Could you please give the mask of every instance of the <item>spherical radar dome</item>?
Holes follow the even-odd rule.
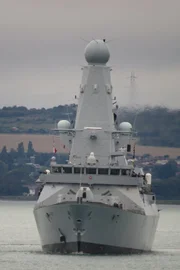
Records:
[[[65,120],[60,120],[57,125],[58,129],[69,129],[71,124],[70,123],[69,121]]]
[[[119,127],[120,131],[127,132],[131,132],[132,130],[132,125],[128,122],[123,122],[121,123],[120,123]]]
[[[106,64],[108,61],[110,57],[110,55],[109,50],[105,41],[101,40],[93,40],[86,46],[85,51],[85,55],[86,61],[90,64]]]

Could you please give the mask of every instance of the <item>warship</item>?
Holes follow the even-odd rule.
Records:
[[[129,122],[118,123],[118,105],[114,106],[115,100],[112,93],[113,88],[111,82],[111,67],[106,65],[109,60],[110,55],[106,40],[96,40],[89,42],[85,49],[85,58],[87,63],[82,69],[82,79],[79,90],[77,111],[74,125],[66,120],[60,120],[54,132],[58,133],[62,141],[69,149],[69,157],[66,164],[58,164],[56,154],[51,159],[49,169],[40,174],[38,181],[41,186],[38,199],[34,208],[34,213],[43,251],[47,253],[62,253],[114,254],[137,253],[151,250],[159,218],[159,214],[156,203],[156,198],[151,189],[151,174],[143,172],[142,168],[138,167],[134,159],[128,160],[128,153],[133,152],[132,142],[134,135],[134,129]]]

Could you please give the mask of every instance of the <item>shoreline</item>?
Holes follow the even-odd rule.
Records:
[[[0,196],[0,200],[5,201],[37,201],[37,197],[35,196]]]
[[[180,200],[157,200],[157,205],[180,205]]]

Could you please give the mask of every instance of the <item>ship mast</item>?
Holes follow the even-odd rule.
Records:
[[[98,160],[98,164],[105,165],[109,165],[109,157],[114,150],[114,144],[111,132],[114,128],[114,120],[112,110],[113,110],[112,101],[112,88],[110,72],[111,68],[106,65],[110,57],[110,53],[105,40],[93,40],[86,46],[85,53],[85,58],[88,64],[83,67],[83,71],[78,100],[78,106],[75,125],[76,134],[73,139],[70,155],[70,162],[77,164],[79,163],[84,164],[88,155],[93,152]]]

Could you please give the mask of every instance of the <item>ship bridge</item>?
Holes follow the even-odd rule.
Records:
[[[78,165],[72,166],[71,164],[65,165],[59,164],[55,164],[51,166],[51,172],[47,174],[41,174],[39,179],[43,182],[48,183],[79,184],[81,183],[91,185],[95,185],[99,184],[104,185],[116,185],[129,186],[127,185],[134,186],[142,186],[143,180],[144,175],[138,174],[134,172],[134,168],[131,165],[118,167],[114,166],[97,166],[99,167],[85,166]]]

